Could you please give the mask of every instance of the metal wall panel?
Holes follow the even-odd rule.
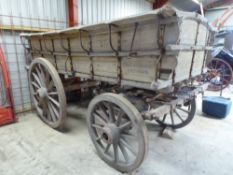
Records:
[[[221,17],[224,13],[229,7],[227,6],[228,7],[224,7],[208,10],[206,11],[205,15],[206,17],[209,21],[211,23],[217,19],[217,18]],[[233,27],[233,15],[228,19],[227,19],[223,27],[230,28],[232,29]],[[231,7],[232,8],[233,10],[233,7]]]
[[[108,20],[110,20],[114,19],[137,14],[152,10],[152,4],[144,0],[78,0],[78,19],[79,25],[93,24]]]
[[[67,27],[67,4],[66,0],[0,0],[0,11],[1,23],[2,25],[11,26],[18,26],[38,28],[61,29]]]
[[[62,29],[66,28],[68,23],[67,18],[67,0],[0,0],[0,45],[3,49],[6,59],[10,75],[14,100],[15,108],[16,112],[21,112],[32,109],[31,100],[29,90],[27,74],[25,67],[26,63],[26,57],[25,50],[22,45],[19,35],[22,32],[41,31],[47,30]]]

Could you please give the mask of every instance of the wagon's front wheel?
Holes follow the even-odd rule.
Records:
[[[39,116],[46,124],[55,129],[62,129],[66,115],[66,99],[64,89],[60,78],[58,74],[58,73],[54,67],[50,62],[43,58],[38,58],[34,59],[30,66],[29,71],[29,84],[33,102],[36,110]]]
[[[196,100],[194,96],[191,100],[182,105],[176,105],[172,110],[171,108],[170,113],[166,114],[162,117],[158,119],[156,119],[157,123],[164,127],[170,127],[174,129],[178,129],[183,127],[189,124],[193,119],[195,115],[196,109]]]
[[[89,105],[88,110],[87,122],[88,126],[89,133],[97,151],[98,155],[108,164],[114,168],[121,172],[131,172],[140,166],[144,159],[147,153],[148,145],[147,132],[145,124],[139,112],[127,99],[120,95],[110,93],[106,93],[95,97]]]

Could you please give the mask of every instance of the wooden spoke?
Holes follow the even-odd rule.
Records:
[[[98,108],[101,112],[100,114],[98,111],[95,112],[99,113],[103,118],[105,118],[106,121],[110,121],[109,120],[108,114],[107,114],[105,109],[104,108],[102,104],[100,104],[99,103]]]
[[[48,104],[47,105],[47,109],[46,107],[47,112],[47,116],[46,116],[48,120],[52,122],[53,121],[52,116],[50,112]]]
[[[180,107],[178,107],[176,108],[186,113],[189,113],[189,111],[184,109]]]
[[[100,141],[102,138],[102,136],[98,136],[97,138],[96,136],[96,141]]]
[[[43,114],[43,115],[47,116],[47,104],[45,102],[42,104]]]
[[[38,83],[33,82],[32,81],[32,85],[38,89],[41,87],[37,84]]]
[[[108,103],[107,106],[108,111],[109,115],[109,120],[110,122],[114,122],[115,121],[115,117],[114,114],[115,116],[114,111],[112,104],[110,103]]]
[[[132,154],[136,156],[137,154],[135,151],[125,140],[121,138],[119,142],[129,150]]]
[[[135,139],[136,136],[128,132],[123,132],[125,131],[121,132],[121,135],[124,137],[133,138],[134,137]]]
[[[117,118],[115,122],[117,126],[120,126],[122,117],[123,117],[124,113],[124,111],[122,110],[120,110],[117,116]]]
[[[42,85],[38,76],[34,73],[32,73],[32,74],[34,78],[34,79],[39,86],[42,87]]]
[[[43,69],[40,64],[39,66],[41,78],[41,81],[42,79],[45,87],[46,87],[46,83],[45,74]]]
[[[59,116],[59,112],[57,108],[56,110],[56,107],[51,103],[49,103],[57,119]]]
[[[36,73],[36,74],[38,77],[42,86],[44,87],[45,85],[45,83],[41,73],[41,70],[40,72],[38,66],[36,69],[35,67]]]
[[[111,146],[111,144],[107,144],[106,149],[105,147],[104,153],[108,154],[109,150]]]
[[[174,111],[175,113],[182,122],[184,121],[177,111],[176,110]]]
[[[119,151],[118,146],[117,144],[113,144],[114,154],[114,161],[116,164],[119,160],[119,154],[118,149]]]
[[[51,91],[54,86],[54,82],[51,80],[48,85],[47,87],[48,91]]]
[[[94,113],[96,119],[97,117],[99,121],[103,124],[107,124],[107,122],[103,117],[96,113]]]
[[[52,121],[56,121],[57,119],[53,110],[50,103],[48,103],[48,106],[52,120]]]
[[[58,95],[58,92],[48,92],[48,95]]]
[[[125,148],[120,141],[119,146],[119,147],[122,153],[126,163],[130,162],[129,161],[129,156]]]
[[[125,123],[120,126],[119,127],[121,131],[126,129],[130,129],[128,128],[133,124],[131,123],[133,122],[129,121]]]
[[[94,128],[102,130],[103,128],[103,126],[96,124],[92,124],[92,128],[93,126]]]
[[[47,98],[54,104],[58,107],[60,107],[60,106],[59,102],[55,100],[55,99],[50,96]]]
[[[163,123],[166,119],[167,115],[166,113],[163,117],[162,121]]]
[[[46,72],[45,75],[45,81],[46,87],[48,87],[50,82],[50,76],[48,72]]]
[[[172,125],[176,124],[174,122],[174,118],[173,113],[174,112],[170,111],[170,114]]]

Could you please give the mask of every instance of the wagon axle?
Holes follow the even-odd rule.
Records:
[[[105,126],[102,131],[102,137],[106,143],[113,144],[117,144],[119,140],[120,130],[115,124],[109,124]]]

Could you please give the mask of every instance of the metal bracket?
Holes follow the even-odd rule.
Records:
[[[160,70],[162,65],[162,58],[165,53],[164,44],[164,39],[166,24],[159,24],[158,35],[158,44],[160,51],[160,58],[157,65],[157,74],[156,72],[157,77],[160,77],[160,72],[161,74]]]
[[[55,65],[56,69],[58,69],[57,64],[56,55],[54,54],[54,46],[53,39],[51,39],[52,44],[52,48],[53,50],[50,50],[47,46],[45,39],[45,37],[43,34],[42,36],[44,44],[45,47],[48,52],[50,52],[50,53],[53,57],[55,61]]]
[[[193,68],[194,60],[196,54],[196,50],[193,50],[193,54],[191,62],[190,70],[189,77],[190,79],[192,76],[192,72]],[[199,21],[197,27],[196,32],[195,45],[196,46],[198,38],[200,23]]]
[[[40,51],[39,51],[41,56],[44,57],[44,54],[41,52],[43,51],[42,46],[41,39],[39,39]]]
[[[137,30],[139,24],[136,22],[134,25],[134,31],[131,43],[130,47],[129,56],[135,55],[135,53],[132,53],[134,42]]]
[[[65,44],[64,46],[62,35],[60,38],[60,42],[61,46],[65,51],[69,53],[71,51],[69,49],[65,47]]]
[[[52,50],[53,50],[52,54],[55,61],[55,66],[58,71],[57,61],[57,58],[55,54],[53,53],[55,52],[54,39],[51,39],[52,45]]]
[[[202,65],[202,69],[201,70],[203,75],[206,59],[207,61],[207,55],[208,57],[209,50],[205,50],[204,53],[205,53]],[[210,45],[211,37],[211,33],[209,32],[207,32],[206,37],[207,42],[206,43],[208,47]]]
[[[118,54],[118,50],[113,47],[112,40],[112,26],[116,27],[116,25],[112,24],[110,24],[108,25],[109,29],[109,43],[112,50],[113,51],[114,51],[117,56]]]
[[[87,53],[88,56],[90,54],[90,50],[86,49],[83,44],[82,37],[82,32],[85,30],[80,30],[79,33],[80,41],[81,49],[82,47],[83,51]]]
[[[67,53],[67,57],[65,63],[65,71],[67,71],[67,64],[68,60],[70,60],[71,70],[73,73],[74,74],[72,61],[71,54],[70,46],[70,42],[69,38],[66,38],[68,44],[68,48],[66,47],[65,47],[62,36],[60,38],[60,42],[61,46]]]

